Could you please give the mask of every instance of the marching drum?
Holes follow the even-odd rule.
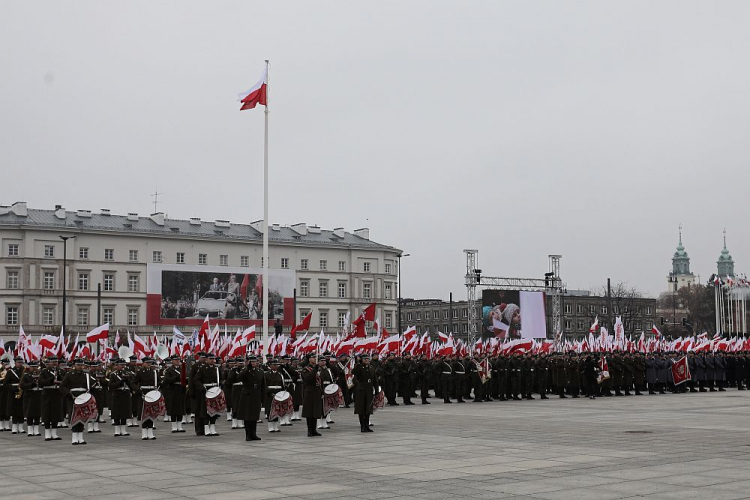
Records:
[[[152,390],[143,395],[143,406],[141,420],[144,421],[155,421],[157,418],[166,414],[165,400],[161,392],[157,390]]]
[[[273,420],[277,417],[281,418],[292,414],[294,410],[293,399],[290,393],[286,391],[280,391],[274,395],[271,405],[271,408],[269,414],[269,421]]]
[[[98,412],[96,400],[90,393],[83,393],[74,399],[74,408],[71,417],[71,426],[80,423],[87,423],[91,421],[95,421],[98,417]]]
[[[337,384],[333,383],[328,385],[324,388],[323,403],[324,416],[327,416],[332,411],[336,410],[343,402],[343,395],[340,388]]]
[[[207,414],[212,417],[226,412],[226,401],[224,393],[220,387],[211,387],[206,392],[206,406]]]

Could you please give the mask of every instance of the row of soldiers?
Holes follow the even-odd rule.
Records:
[[[321,436],[317,429],[330,429],[331,415],[323,415],[323,392],[328,385],[336,384],[343,388],[344,404],[348,409],[357,391],[361,391],[361,408],[354,408],[361,418],[372,413],[372,397],[379,386],[373,367],[369,367],[369,358],[363,357],[357,365],[359,373],[371,373],[358,383],[354,371],[345,376],[345,367],[334,358],[323,356],[302,361],[288,356],[278,359],[267,359],[266,364],[254,357],[228,359],[223,363],[211,354],[199,353],[188,368],[179,357],[171,357],[159,367],[159,361],[148,357],[139,361],[134,358],[113,360],[106,368],[98,361],[74,360],[70,367],[53,356],[46,359],[43,368],[35,360],[27,364],[20,358],[16,358],[12,367],[5,359],[0,367],[0,430],[9,430],[14,434],[23,433],[26,423],[28,436],[39,436],[41,424],[47,441],[59,440],[58,427],[67,427],[73,413],[75,397],[88,392],[96,399],[98,418],[88,423],[88,433],[99,433],[105,407],[109,409],[115,436],[129,436],[128,427],[141,426],[143,440],[154,440],[155,418],[146,418],[144,398],[149,392],[158,390],[163,397],[167,422],[171,421],[173,433],[184,433],[183,424],[191,422],[194,416],[196,436],[218,436],[216,425],[219,416],[207,405],[207,394],[211,388],[220,388],[225,402],[220,413],[225,411],[234,428],[244,428],[247,441],[258,440],[257,425],[262,409],[269,421],[269,432],[280,432],[279,426],[286,426],[303,418],[307,419],[309,436]],[[273,397],[280,391],[290,392],[293,412],[280,418],[270,415]],[[73,444],[87,444],[83,438],[83,423],[72,426]],[[371,432],[368,420],[361,432]]]

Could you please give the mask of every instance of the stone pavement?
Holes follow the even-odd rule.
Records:
[[[320,438],[307,438],[303,421],[270,436],[260,424],[262,442],[245,443],[243,430],[231,431],[223,420],[218,438],[198,438],[189,433],[172,435],[169,424],[158,424],[156,441],[140,441],[140,429],[132,429],[130,438],[114,438],[109,423],[102,434],[86,435],[88,446],[71,447],[69,430],[61,431],[62,441],[46,443],[41,439],[0,432],[0,492],[12,500],[81,498],[194,499],[354,498],[371,499],[400,498],[435,500],[445,498],[498,498],[602,500],[636,497],[652,499],[725,499],[750,498],[750,391],[717,393],[564,400],[452,404],[447,406],[433,399],[430,406],[387,408],[375,413],[375,433],[361,434],[353,411],[341,409],[334,416],[336,423]]]

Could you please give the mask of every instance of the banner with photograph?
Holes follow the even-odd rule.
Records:
[[[201,322],[208,316],[210,321],[232,324],[250,324],[262,322],[263,316],[263,282],[262,269],[172,265],[149,265],[147,286],[148,290],[147,314],[151,324],[193,324]],[[283,324],[291,324],[293,320],[293,297],[295,274],[292,270],[269,270],[269,321],[281,320]]]

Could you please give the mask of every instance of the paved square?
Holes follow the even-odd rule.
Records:
[[[221,420],[220,437],[212,438],[170,433],[170,424],[158,424],[156,441],[141,441],[139,429],[132,429],[130,438],[114,438],[108,422],[102,434],[84,434],[89,445],[72,447],[68,430],[61,431],[62,441],[45,443],[43,439],[0,433],[0,492],[14,500],[100,497],[149,499],[202,498],[238,499],[343,498],[382,499],[502,498],[602,500],[637,497],[660,499],[734,499],[750,497],[750,391],[717,393],[577,399],[445,405],[434,399],[431,405],[382,409],[374,415],[375,433],[361,434],[352,410],[339,409],[331,429],[320,438],[307,438],[304,421],[270,435],[259,425],[263,442],[246,443],[243,430],[230,430],[227,421]]]

